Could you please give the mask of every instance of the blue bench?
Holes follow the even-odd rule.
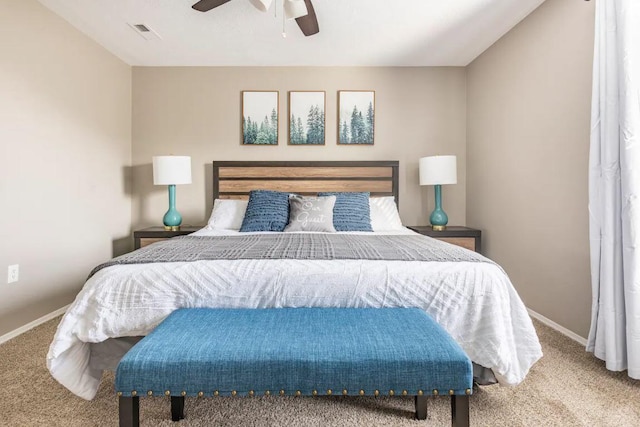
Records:
[[[119,399],[120,427],[139,426],[139,396],[171,396],[173,421],[184,418],[184,397],[285,395],[304,396],[339,395],[374,396],[415,396],[416,418],[427,419],[427,395],[451,395],[453,426],[469,426],[469,396],[472,391],[472,365],[466,354],[444,330],[422,310],[410,308],[291,308],[269,309],[219,309],[195,308],[176,310],[125,355],[117,367],[115,388]]]

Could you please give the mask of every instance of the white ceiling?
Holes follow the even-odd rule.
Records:
[[[286,23],[287,38],[282,37],[281,0],[274,0],[279,16],[274,18],[274,5],[269,13],[258,12],[247,0],[235,0],[203,14],[190,8],[197,0],[39,0],[45,5],[130,65],[143,66],[466,66],[545,0],[313,0],[320,27],[320,34],[305,38],[293,20]],[[128,25],[143,23],[158,33],[161,39],[147,41]]]

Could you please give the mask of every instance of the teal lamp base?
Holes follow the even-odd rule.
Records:
[[[182,218],[180,213],[177,210],[175,206],[176,194],[176,190],[175,185],[168,185],[169,201],[169,207],[168,211],[164,214],[163,221],[165,230],[172,231],[178,231],[182,222]]]
[[[441,195],[441,185],[434,185],[435,195],[435,208],[430,216],[430,222],[434,231],[441,231],[445,230],[448,222],[448,217],[442,208]]]

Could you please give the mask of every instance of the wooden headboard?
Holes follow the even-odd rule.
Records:
[[[250,191],[256,189],[275,190],[310,195],[325,191],[368,191],[373,196],[394,196],[397,205],[399,206],[399,161],[213,161],[213,198],[247,198]]]

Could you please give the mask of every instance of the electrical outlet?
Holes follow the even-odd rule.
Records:
[[[7,283],[13,283],[18,281],[19,279],[19,266],[20,265],[16,264],[14,265],[10,265],[8,268],[8,274]]]

